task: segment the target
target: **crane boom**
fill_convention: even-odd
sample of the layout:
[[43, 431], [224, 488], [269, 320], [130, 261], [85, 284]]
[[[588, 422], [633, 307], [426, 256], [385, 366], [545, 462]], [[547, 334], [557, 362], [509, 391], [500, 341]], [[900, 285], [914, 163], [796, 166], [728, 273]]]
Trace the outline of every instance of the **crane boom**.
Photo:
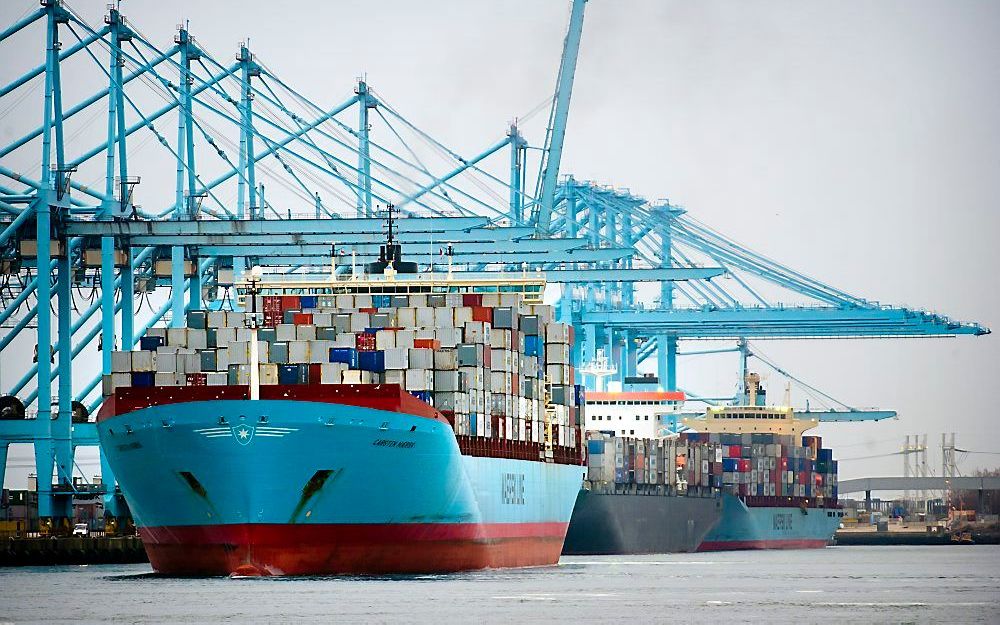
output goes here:
[[565, 137], [569, 108], [582, 32], [586, 0], [573, 0], [569, 26], [565, 40], [557, 83], [556, 95], [551, 116], [551, 123], [543, 156], [545, 160], [542, 175], [542, 184], [536, 222], [536, 231], [540, 234], [546, 233], [549, 229], [555, 196], [562, 151]]

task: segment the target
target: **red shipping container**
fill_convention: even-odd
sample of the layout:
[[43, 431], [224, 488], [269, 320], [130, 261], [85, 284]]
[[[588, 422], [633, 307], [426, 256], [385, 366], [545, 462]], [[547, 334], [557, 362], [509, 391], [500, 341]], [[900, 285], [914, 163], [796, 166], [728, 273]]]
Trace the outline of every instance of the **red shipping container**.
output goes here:
[[739, 459], [739, 472], [747, 472], [751, 471], [750, 459]]
[[741, 458], [741, 445], [729, 445], [729, 458]]
[[187, 386], [207, 386], [207, 374], [203, 373], [190, 373], [186, 375]]
[[463, 307], [482, 307], [482, 294], [463, 294]]
[[313, 363], [308, 365], [308, 373], [309, 377], [307, 382], [310, 384], [320, 384], [322, 379], [322, 371], [321, 369], [322, 365], [317, 363]]
[[282, 296], [263, 296], [262, 312], [280, 312], [282, 309]]
[[474, 306], [472, 309], [472, 317], [474, 321], [484, 322], [492, 324], [493, 322], [493, 308], [488, 307]]
[[363, 313], [374, 314], [378, 312], [378, 309], [374, 307], [365, 307], [363, 308], [359, 308], [358, 311]]
[[414, 339], [414, 348], [429, 349], [437, 350], [440, 349], [440, 341], [436, 339]]
[[361, 333], [356, 335], [356, 349], [359, 351], [374, 351], [376, 348], [376, 335], [374, 334]]
[[783, 471], [789, 470], [788, 469], [788, 458], [786, 457], [781, 457], [778, 461], [778, 468]]
[[282, 307], [282, 311], [289, 310], [293, 310], [300, 309], [300, 297], [296, 295], [284, 295], [279, 297], [281, 297]]
[[296, 325], [311, 325], [313, 322], [313, 315], [310, 313], [295, 313], [293, 316], [293, 323]]
[[807, 484], [808, 482], [807, 476], [807, 472], [798, 472], [798, 484], [803, 485]]

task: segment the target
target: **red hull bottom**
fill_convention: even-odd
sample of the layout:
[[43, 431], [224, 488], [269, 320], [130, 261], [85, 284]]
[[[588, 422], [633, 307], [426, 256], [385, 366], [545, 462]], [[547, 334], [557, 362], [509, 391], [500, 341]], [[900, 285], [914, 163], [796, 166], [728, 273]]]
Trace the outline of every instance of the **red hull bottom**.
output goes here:
[[776, 540], [717, 541], [704, 541], [698, 548], [698, 552], [715, 551], [744, 550], [802, 549], [824, 548], [828, 541], [821, 539], [778, 539]]
[[568, 524], [561, 523], [483, 525], [465, 524], [321, 525], [278, 525], [252, 524], [139, 528], [152, 568], [159, 573], [175, 575], [331, 575], [443, 573], [480, 569], [552, 565], [558, 562]]

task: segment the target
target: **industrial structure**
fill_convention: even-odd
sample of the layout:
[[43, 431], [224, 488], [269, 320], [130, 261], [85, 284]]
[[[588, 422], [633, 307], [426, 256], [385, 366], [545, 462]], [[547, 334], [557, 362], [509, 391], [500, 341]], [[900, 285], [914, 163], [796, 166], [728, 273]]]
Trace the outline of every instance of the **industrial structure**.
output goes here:
[[[576, 325], [580, 362], [608, 361], [607, 376], [578, 372], [578, 379], [594, 388], [600, 380], [633, 378], [650, 358], [664, 387], [675, 390], [680, 341], [726, 339], [745, 367], [751, 352], [747, 339], [982, 335], [988, 329], [927, 312], [879, 304], [831, 287], [757, 253], [699, 222], [680, 206], [566, 175], [559, 169], [587, 0], [574, 0], [544, 141], [532, 147], [514, 123], [476, 155], [462, 156], [418, 128], [363, 79], [337, 104], [315, 102], [303, 96], [241, 43], [232, 62], [200, 46], [187, 25], [179, 26], [169, 47], [156, 44], [112, 6], [101, 24], [89, 24], [61, 0], [42, 0], [41, 6], [0, 32], [0, 46], [38, 50], [38, 64], [0, 88], [0, 110], [29, 101], [41, 107], [37, 125], [0, 148], [0, 374], [0, 483], [9, 443], [34, 443], [41, 518], [65, 519], [71, 510], [74, 447], [98, 444], [89, 415], [102, 403], [101, 376], [112, 372], [111, 350], [128, 350], [154, 324], [182, 325], [186, 309], [235, 307], [231, 288], [252, 265], [285, 273], [345, 273], [377, 256], [383, 225], [379, 208], [391, 203], [407, 218], [398, 220], [398, 238], [426, 271], [542, 273], [548, 282], [560, 284], [559, 317]], [[845, 409], [812, 415], [821, 420], [879, 419], [895, 414], [888, 411], [862, 411]], [[114, 516], [119, 506], [110, 469], [102, 465], [107, 513]], [[142, 193], [157, 176], [174, 180], [172, 198]], [[81, 383], [73, 364], [101, 362]]]

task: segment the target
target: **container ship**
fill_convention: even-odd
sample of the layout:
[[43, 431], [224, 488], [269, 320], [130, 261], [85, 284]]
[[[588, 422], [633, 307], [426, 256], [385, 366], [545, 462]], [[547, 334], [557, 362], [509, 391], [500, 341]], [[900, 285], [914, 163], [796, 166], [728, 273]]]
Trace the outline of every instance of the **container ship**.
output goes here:
[[[710, 407], [702, 417], [684, 419], [683, 423], [697, 432], [681, 433], [681, 440], [708, 444], [714, 453], [714, 459], [702, 460], [700, 481], [722, 489], [722, 518], [703, 540], [700, 551], [759, 549], [821, 548], [831, 542], [843, 516], [837, 497], [837, 464], [830, 449], [823, 448], [821, 437], [803, 436], [803, 432], [818, 426], [818, 420], [797, 419], [789, 406], [766, 406], [766, 396], [758, 375], [752, 373], [747, 376], [747, 405], [739, 406]], [[689, 471], [689, 480], [699, 480], [693, 466]]]
[[264, 281], [257, 270], [239, 290], [244, 311], [188, 311], [185, 325], [150, 329], [136, 351], [113, 353], [113, 372], [103, 380], [106, 398], [97, 420], [101, 444], [129, 504], [154, 571], [178, 575], [284, 575], [425, 573], [556, 564], [584, 474], [581, 391], [573, 385], [572, 326], [553, 321], [553, 309], [541, 303], [545, 281], [528, 277], [475, 280], [407, 273], [390, 228], [390, 242], [366, 273], [317, 281]]
[[[700, 464], [710, 451], [708, 444], [667, 435], [675, 426], [679, 409], [685, 398], [681, 391], [586, 392], [587, 478], [577, 498], [563, 552], [568, 555], [599, 554], [640, 554], [696, 551], [707, 534], [721, 519], [722, 508], [719, 489], [688, 481], [687, 463]], [[655, 379], [647, 378], [641, 382], [655, 384]]]

